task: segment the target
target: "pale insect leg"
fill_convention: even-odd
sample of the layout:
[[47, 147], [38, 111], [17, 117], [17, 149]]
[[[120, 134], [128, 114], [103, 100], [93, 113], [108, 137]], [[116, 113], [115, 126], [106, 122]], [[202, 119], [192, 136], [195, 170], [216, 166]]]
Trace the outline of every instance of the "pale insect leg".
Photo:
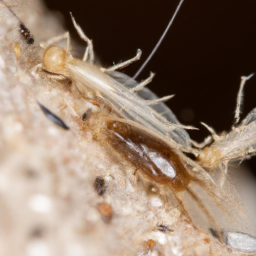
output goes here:
[[88, 61], [89, 63], [93, 63], [94, 59], [94, 55], [93, 48], [92, 40], [89, 39], [85, 34], [82, 29], [76, 22], [71, 12], [70, 11], [71, 18], [74, 26], [82, 40], [84, 40], [88, 45], [86, 49], [82, 60], [87, 62]]
[[[240, 118], [242, 102], [243, 96], [243, 92], [244, 86], [246, 81], [250, 79], [254, 74], [253, 72], [252, 74], [246, 77], [245, 76], [241, 77], [241, 81], [239, 90], [237, 98], [237, 103], [235, 113], [235, 124], [237, 124], [239, 122]], [[232, 128], [234, 128], [233, 126]]]
[[211, 133], [212, 137], [215, 141], [220, 141], [221, 139], [222, 138], [218, 135], [216, 133], [213, 128], [210, 127], [206, 124], [202, 122], [201, 123], [202, 125], [207, 128], [207, 130]]
[[137, 51], [137, 52], [136, 56], [128, 60], [118, 64], [112, 66], [106, 69], [100, 69], [103, 71], [114, 71], [118, 69], [121, 69], [129, 65], [134, 62], [139, 60], [141, 56], [142, 52], [139, 48]]
[[203, 148], [211, 143], [213, 139], [212, 136], [210, 136], [210, 135], [206, 137], [203, 142], [199, 143], [193, 140], [191, 140], [191, 142], [193, 145], [194, 146], [197, 148], [203, 149], [201, 148]]
[[158, 104], [163, 103], [169, 100], [175, 96], [173, 95], [167, 95], [169, 96], [164, 96], [164, 97], [151, 100], [143, 100], [143, 105], [148, 106], [152, 106]]
[[41, 42], [40, 45], [43, 49], [47, 48], [50, 45], [56, 43], [60, 41], [65, 40], [67, 41], [66, 51], [68, 52], [70, 48], [70, 37], [69, 32], [65, 32], [64, 34], [51, 38], [44, 42]]
[[155, 75], [155, 74], [151, 72], [149, 77], [147, 79], [140, 83], [136, 86], [129, 90], [132, 92], [135, 92], [139, 90], [143, 87], [144, 87], [152, 81]]
[[[81, 28], [76, 22], [72, 14], [73, 13], [70, 13], [73, 24], [81, 38], [86, 42], [87, 42], [88, 46], [85, 51], [83, 58], [83, 61], [88, 61], [88, 57], [89, 58], [89, 62], [92, 63], [94, 58], [93, 48], [92, 41], [86, 36]], [[137, 52], [136, 56], [126, 61], [112, 66], [112, 67], [105, 69], [101, 69], [103, 72], [108, 71], [114, 71], [118, 69], [121, 69], [140, 59], [142, 52], [139, 48], [137, 51]]]

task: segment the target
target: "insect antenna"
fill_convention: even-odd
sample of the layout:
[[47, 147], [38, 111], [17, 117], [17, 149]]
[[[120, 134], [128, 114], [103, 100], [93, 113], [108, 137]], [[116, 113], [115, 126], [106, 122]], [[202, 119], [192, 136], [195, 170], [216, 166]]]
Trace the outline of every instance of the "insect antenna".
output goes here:
[[168, 24], [164, 32], [154, 48], [146, 60], [140, 68], [133, 77], [134, 81], [135, 80], [145, 67], [148, 63], [159, 47], [166, 35], [176, 16], [181, 7], [181, 6], [184, 1], [185, 0], [181, 0], [178, 5], [176, 9], [174, 14]]

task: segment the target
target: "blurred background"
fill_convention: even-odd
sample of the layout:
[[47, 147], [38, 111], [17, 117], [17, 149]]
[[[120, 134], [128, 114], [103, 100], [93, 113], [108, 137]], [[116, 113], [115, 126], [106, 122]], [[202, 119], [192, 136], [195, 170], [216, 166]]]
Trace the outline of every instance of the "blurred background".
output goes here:
[[[148, 87], [161, 97], [170, 94], [176, 94], [174, 98], [167, 103], [182, 123], [199, 127], [200, 131], [189, 132], [193, 140], [202, 141], [209, 133], [199, 124], [201, 120], [219, 132], [230, 129], [233, 122], [237, 94], [241, 76], [246, 76], [256, 71], [256, 1], [252, 0], [243, 1], [239, 0], [228, 1], [218, 0], [211, 1], [197, 0], [185, 0], [169, 32], [156, 54], [138, 78], [139, 81], [146, 79], [151, 71], [156, 73], [156, 77]], [[70, 10], [89, 38], [93, 39], [94, 49], [101, 64], [107, 67], [122, 60], [126, 60], [134, 56], [137, 48], [142, 49], [143, 54], [141, 60], [133, 64], [122, 71], [131, 76], [135, 74], [148, 56], [165, 29], [178, 4], [179, 0], [131, 0], [127, 1], [111, 0], [107, 1], [103, 0], [86, 1], [78, 0], [67, 1], [59, 0], [45, 0], [47, 7], [61, 13], [64, 18], [64, 24], [80, 47], [71, 50], [77, 57], [83, 54], [85, 44], [79, 38], [71, 22], [69, 14]], [[256, 107], [256, 76], [246, 83], [242, 119], [246, 116], [249, 111]], [[248, 162], [256, 170], [256, 160]]]

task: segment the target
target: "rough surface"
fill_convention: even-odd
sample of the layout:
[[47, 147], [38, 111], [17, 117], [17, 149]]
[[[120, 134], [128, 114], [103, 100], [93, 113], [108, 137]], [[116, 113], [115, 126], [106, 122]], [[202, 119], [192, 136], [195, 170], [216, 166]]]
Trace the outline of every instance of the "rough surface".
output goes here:
[[[86, 123], [81, 120], [83, 114], [91, 105], [82, 99], [66, 80], [58, 82], [44, 74], [36, 79], [30, 75], [30, 68], [41, 61], [41, 54], [39, 46], [28, 47], [22, 40], [18, 32], [19, 24], [17, 20], [3, 4], [0, 10], [0, 75], [1, 79], [0, 104], [0, 255], [17, 255], [40, 256], [60, 255], [64, 256], [125, 255], [238, 255], [209, 235], [197, 229], [175, 208], [155, 191], [148, 192], [134, 173], [135, 169], [128, 163], [110, 156], [112, 152], [106, 152], [104, 142], [98, 143], [93, 140], [91, 131], [86, 129]], [[45, 11], [39, 2], [30, 0], [32, 2], [8, 2], [16, 13], [21, 15], [22, 20], [40, 40], [63, 32], [57, 20]], [[38, 105], [37, 100], [63, 120], [71, 129], [66, 131], [52, 123], [43, 113]], [[15, 43], [17, 49], [21, 48], [21, 57], [13, 52]], [[98, 112], [97, 108], [93, 107], [92, 112]]]

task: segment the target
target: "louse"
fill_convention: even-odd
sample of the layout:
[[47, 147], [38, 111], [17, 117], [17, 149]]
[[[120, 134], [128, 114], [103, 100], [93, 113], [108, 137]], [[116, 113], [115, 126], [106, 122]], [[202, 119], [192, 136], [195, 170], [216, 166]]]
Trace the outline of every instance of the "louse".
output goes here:
[[[157, 145], [159, 139], [160, 141], [160, 145], [161, 143], [165, 144], [164, 143], [161, 132], [160, 135], [156, 133], [154, 129], [150, 129], [144, 124], [143, 123], [138, 125], [139, 124], [134, 123], [131, 121], [127, 122], [123, 120], [117, 120], [119, 119], [112, 121], [111, 120], [106, 122], [111, 125], [108, 127], [109, 128], [106, 132], [113, 131], [117, 133], [117, 131], [111, 127], [110, 126], [114, 126], [116, 123], [118, 127], [122, 129], [126, 129], [127, 126], [129, 126], [136, 131], [133, 133], [132, 131], [131, 136], [133, 136], [133, 134], [141, 134], [147, 138], [151, 138], [155, 139]], [[181, 156], [182, 161], [186, 162], [186, 163], [188, 167], [190, 163], [193, 167], [198, 168], [198, 171], [205, 175], [203, 178], [209, 178], [202, 168], [201, 168], [187, 158], [187, 160], [184, 155], [183, 157], [181, 152], [179, 152], [178, 155], [180, 154]], [[158, 183], [164, 183], [166, 178], [167, 177], [162, 177], [162, 181], [158, 179]], [[63, 73], [62, 66], [61, 70], [56, 70], [59, 71], [55, 73], [58, 73], [56, 74], [63, 75], [62, 71]], [[182, 191], [186, 185], [178, 185], [177, 187], [181, 188]], [[175, 126], [182, 130], [182, 132], [186, 132], [182, 129], [183, 127], [179, 125]], [[176, 143], [177, 143], [174, 139], [173, 143], [172, 141], [173, 145], [176, 151]], [[65, 72], [68, 70], [65, 70], [64, 76], [70, 78], [68, 73]], [[117, 76], [121, 76], [123, 78], [124, 76], [118, 73], [114, 74]], [[59, 50], [59, 48], [54, 48], [56, 49], [51, 49], [54, 50]], [[154, 177], [153, 180], [156, 181], [156, 177]], [[126, 131], [124, 135], [128, 134], [127, 133]], [[167, 148], [171, 146], [167, 145]], [[80, 62], [79, 64], [83, 66]], [[51, 70], [46, 70], [49, 71], [53, 71]], [[159, 106], [163, 106], [165, 105], [161, 105]], [[135, 136], [135, 140], [137, 139]], [[186, 180], [185, 178], [184, 181]]]

